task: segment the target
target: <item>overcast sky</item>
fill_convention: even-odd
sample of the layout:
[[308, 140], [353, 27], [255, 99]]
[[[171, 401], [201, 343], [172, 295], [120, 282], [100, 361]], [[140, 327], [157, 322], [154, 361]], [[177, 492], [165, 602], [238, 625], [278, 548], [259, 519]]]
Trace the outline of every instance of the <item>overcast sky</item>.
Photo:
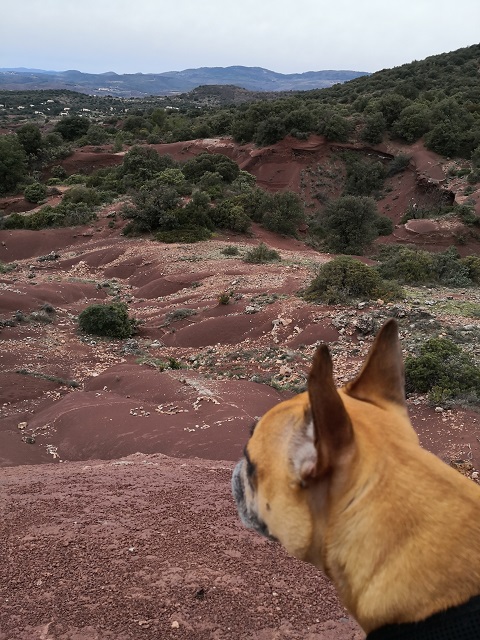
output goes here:
[[0, 13], [0, 67], [27, 67], [58, 70], [77, 69], [85, 72], [150, 73], [206, 66], [227, 66], [234, 65], [257, 66], [284, 73], [331, 69], [344, 69], [373, 72], [480, 42], [480, 0], [405, 0], [397, 2], [386, 0], [219, 0], [11, 0], [4, 3]]

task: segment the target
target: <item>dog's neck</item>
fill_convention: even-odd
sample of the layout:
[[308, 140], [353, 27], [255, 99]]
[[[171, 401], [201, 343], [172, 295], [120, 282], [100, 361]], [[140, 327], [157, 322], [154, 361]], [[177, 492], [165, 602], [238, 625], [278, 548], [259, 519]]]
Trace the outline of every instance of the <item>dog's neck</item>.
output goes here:
[[[356, 501], [347, 492], [344, 501], [335, 501], [338, 512], [338, 528], [334, 519], [327, 527], [324, 554], [326, 561], [324, 568], [337, 587], [342, 600], [367, 633], [379, 624], [406, 623], [423, 619], [439, 611], [462, 603], [480, 592], [480, 545], [472, 550], [471, 541], [480, 539], [480, 524], [478, 520], [478, 487], [454, 470], [447, 467], [434, 456], [416, 447], [409, 451], [407, 446], [403, 451], [405, 459], [396, 469], [386, 456], [385, 469], [362, 467], [362, 480], [354, 483], [356, 487], [365, 487]], [[444, 497], [463, 494], [462, 515], [456, 512], [455, 502]], [[397, 493], [397, 504], [389, 504], [388, 496]]]
[[407, 623], [385, 626], [373, 631], [368, 635], [366, 640], [478, 640], [480, 636], [480, 596], [475, 596], [465, 603], [433, 615], [422, 621], [414, 623]]

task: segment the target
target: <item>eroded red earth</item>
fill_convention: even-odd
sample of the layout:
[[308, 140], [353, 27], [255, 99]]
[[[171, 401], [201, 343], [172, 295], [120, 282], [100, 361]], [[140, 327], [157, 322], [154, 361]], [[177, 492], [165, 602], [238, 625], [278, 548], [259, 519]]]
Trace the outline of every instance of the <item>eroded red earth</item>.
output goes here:
[[[254, 226], [252, 236], [226, 235], [195, 245], [169, 245], [121, 236], [122, 220], [109, 227], [111, 204], [90, 227], [36, 231], [0, 231], [0, 261], [18, 265], [0, 278], [0, 466], [2, 514], [0, 536], [7, 560], [0, 565], [0, 640], [125, 640], [169, 638], [352, 640], [364, 637], [336, 599], [333, 588], [319, 572], [286, 556], [280, 547], [245, 530], [237, 520], [228, 485], [233, 462], [239, 458], [254, 419], [304, 383], [317, 341], [330, 342], [339, 384], [350, 378], [362, 363], [373, 336], [358, 329], [362, 316], [388, 317], [394, 307], [381, 301], [345, 310], [308, 304], [295, 294], [309, 283], [318, 265], [329, 259], [296, 240], [281, 238]], [[181, 160], [206, 149], [229, 154], [268, 188], [302, 190], [301, 182], [308, 184], [306, 169], [322, 162], [336, 164], [327, 142], [315, 137], [306, 142], [287, 141], [269, 149], [239, 148], [229, 141], [202, 141], [156, 147]], [[409, 399], [411, 418], [424, 446], [448, 461], [460, 458], [480, 467], [480, 415], [470, 410], [434, 410], [423, 397]], [[123, 300], [140, 323], [138, 334], [126, 342], [82, 335], [78, 330], [77, 316], [89, 303]], [[380, 204], [395, 222], [410, 200], [422, 196], [418, 175], [441, 181], [439, 159], [420, 148], [414, 151], [415, 167], [392, 180], [399, 183]], [[78, 172], [121, 161], [121, 157], [86, 149], [67, 159], [68, 169]], [[449, 244], [445, 229], [399, 226], [390, 241], [417, 241], [424, 245], [441, 236]], [[240, 257], [260, 240], [279, 250], [283, 262], [249, 266]], [[478, 317], [444, 316], [445, 320], [459, 327], [479, 324]], [[235, 243], [240, 256], [226, 257], [221, 250]], [[231, 293], [229, 305], [218, 303], [221, 292]], [[403, 322], [400, 333], [408, 335], [408, 322]], [[58, 258], [38, 261], [54, 251]], [[174, 359], [182, 368], [168, 369]]]

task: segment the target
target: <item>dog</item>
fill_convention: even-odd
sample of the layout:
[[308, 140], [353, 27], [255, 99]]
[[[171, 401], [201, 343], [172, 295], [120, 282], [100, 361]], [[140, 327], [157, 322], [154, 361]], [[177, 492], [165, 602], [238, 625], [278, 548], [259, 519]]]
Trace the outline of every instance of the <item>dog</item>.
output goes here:
[[232, 477], [232, 490], [241, 520], [248, 527], [280, 543], [292, 555], [321, 569], [335, 585], [341, 601], [371, 640], [387, 638], [480, 639], [480, 487], [422, 448], [408, 417], [404, 388], [404, 370], [396, 321], [390, 320], [380, 330], [358, 376], [338, 390], [334, 384], [332, 359], [326, 344], [317, 348], [309, 374], [307, 390], [273, 407], [257, 422]]

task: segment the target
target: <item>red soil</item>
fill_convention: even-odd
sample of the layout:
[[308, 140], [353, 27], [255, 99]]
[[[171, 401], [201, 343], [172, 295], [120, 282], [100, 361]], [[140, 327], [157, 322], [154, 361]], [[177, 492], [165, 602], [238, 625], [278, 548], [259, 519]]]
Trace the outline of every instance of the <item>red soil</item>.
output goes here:
[[[352, 322], [365, 311], [350, 307], [351, 323], [340, 329], [336, 319], [345, 309], [309, 305], [295, 294], [309, 283], [318, 265], [329, 259], [296, 240], [280, 238], [254, 225], [252, 238], [231, 234], [197, 245], [168, 245], [120, 236], [121, 225], [109, 228], [108, 207], [89, 228], [0, 232], [0, 262], [17, 262], [17, 268], [0, 277], [0, 352], [0, 462], [3, 487], [0, 532], [8, 561], [0, 566], [0, 640], [124, 640], [172, 638], [352, 640], [363, 637], [336, 600], [333, 590], [318, 571], [289, 559], [279, 547], [244, 530], [237, 520], [228, 486], [232, 463], [240, 456], [253, 420], [291, 392], [260, 383], [264, 378], [293, 389], [305, 379], [317, 340], [331, 342], [338, 382], [343, 384], [358, 368], [373, 338], [359, 334]], [[263, 186], [298, 189], [302, 169], [333, 153], [322, 138], [303, 142], [287, 140], [271, 149], [258, 150], [226, 141], [176, 143], [167, 152], [185, 158], [206, 149], [228, 154], [261, 178]], [[410, 399], [411, 418], [424, 446], [448, 461], [460, 457], [480, 467], [480, 414], [462, 409], [437, 411], [420, 398]], [[133, 342], [102, 340], [78, 333], [76, 316], [89, 304], [113, 299], [123, 300], [141, 324]], [[413, 197], [421, 196], [414, 169], [391, 180], [399, 185], [397, 200], [393, 191], [380, 204], [395, 221]], [[225, 245], [236, 244], [242, 252], [261, 241], [280, 250], [283, 263], [259, 266], [220, 254]], [[389, 241], [427, 240], [445, 231], [422, 220], [397, 228]], [[439, 168], [421, 148], [414, 150], [416, 166], [436, 177]], [[69, 160], [77, 172], [91, 167], [89, 155], [108, 161], [84, 149]], [[56, 307], [49, 323], [29, 316], [46, 303]], [[478, 319], [452, 316], [445, 320], [460, 329], [467, 323], [478, 326]], [[189, 368], [159, 371], [172, 357]], [[169, 314], [185, 307], [197, 312], [178, 321]], [[368, 313], [389, 311], [381, 301], [367, 306]], [[22, 311], [27, 319], [8, 327], [15, 311]], [[233, 292], [229, 305], [219, 305], [219, 293]], [[53, 250], [60, 255], [57, 260], [37, 261]]]

